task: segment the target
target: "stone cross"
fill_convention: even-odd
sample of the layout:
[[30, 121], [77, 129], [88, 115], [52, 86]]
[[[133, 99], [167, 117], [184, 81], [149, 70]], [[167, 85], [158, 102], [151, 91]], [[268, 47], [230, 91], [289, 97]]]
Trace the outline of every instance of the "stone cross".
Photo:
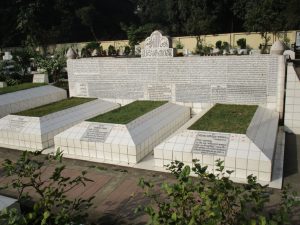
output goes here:
[[171, 48], [171, 43], [168, 38], [169, 37], [163, 36], [161, 32], [156, 30], [149, 36], [151, 37], [146, 38], [144, 47], [141, 51], [141, 57], [144, 58], [148, 58], [167, 57], [173, 57], [174, 55], [174, 50], [175, 49]]

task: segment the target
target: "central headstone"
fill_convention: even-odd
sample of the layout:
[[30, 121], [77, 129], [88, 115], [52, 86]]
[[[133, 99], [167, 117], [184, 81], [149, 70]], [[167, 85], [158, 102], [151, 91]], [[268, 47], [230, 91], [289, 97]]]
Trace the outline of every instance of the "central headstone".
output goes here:
[[174, 50], [171, 45], [171, 42], [168, 37], [161, 35], [163, 34], [159, 31], [155, 31], [149, 36], [151, 37], [146, 38], [145, 43], [144, 49], [141, 50], [141, 57], [143, 58], [147, 58], [166, 57], [173, 57], [174, 55]]

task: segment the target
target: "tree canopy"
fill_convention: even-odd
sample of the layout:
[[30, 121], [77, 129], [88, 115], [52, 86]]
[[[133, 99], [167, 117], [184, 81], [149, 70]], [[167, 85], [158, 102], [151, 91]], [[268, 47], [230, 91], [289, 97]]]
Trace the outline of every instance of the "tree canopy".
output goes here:
[[135, 27], [138, 33], [147, 33], [149, 27], [162, 30], [171, 36], [188, 35], [200, 35], [207, 34], [249, 31], [266, 32], [275, 32], [279, 30], [287, 30], [300, 29], [299, 0], [184, 0], [112, 0], [108, 1], [86, 0], [1, 0], [0, 15], [0, 26], [1, 30], [0, 47], [27, 45], [47, 45], [53, 43], [73, 42], [97, 40], [126, 39], [128, 34], [133, 32]]

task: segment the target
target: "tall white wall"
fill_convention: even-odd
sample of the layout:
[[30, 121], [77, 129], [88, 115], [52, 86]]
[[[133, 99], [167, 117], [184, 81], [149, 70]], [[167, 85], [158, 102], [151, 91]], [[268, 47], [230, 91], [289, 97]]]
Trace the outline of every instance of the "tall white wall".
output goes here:
[[284, 56], [262, 55], [254, 55], [252, 56], [227, 56], [205, 57], [183, 57], [152, 59], [134, 58], [89, 58], [68, 60], [68, 67], [70, 91], [71, 96], [79, 96], [96, 97], [117, 102], [122, 104], [136, 99], [157, 100], [167, 100], [185, 105], [193, 108], [194, 111], [200, 111], [210, 105], [216, 103], [257, 104], [273, 109], [279, 112], [283, 112], [283, 89], [284, 71]]
[[300, 134], [300, 81], [298, 76], [297, 75], [292, 63], [289, 63], [287, 67], [287, 77], [286, 92], [285, 113], [285, 118], [284, 122], [285, 128], [286, 131], [295, 133], [296, 134]]

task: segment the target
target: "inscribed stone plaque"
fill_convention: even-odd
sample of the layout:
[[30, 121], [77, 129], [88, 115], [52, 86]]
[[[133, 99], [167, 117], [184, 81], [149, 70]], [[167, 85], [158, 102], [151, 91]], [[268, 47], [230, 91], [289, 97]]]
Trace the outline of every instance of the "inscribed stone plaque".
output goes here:
[[77, 96], [82, 97], [86, 97], [90, 96], [88, 94], [88, 84], [86, 83], [76, 83], [76, 90]]
[[172, 85], [154, 84], [150, 84], [152, 85], [147, 85], [146, 90], [146, 97], [150, 100], [172, 100], [173, 93], [172, 90]]
[[227, 91], [227, 86], [225, 85], [211, 85], [211, 100], [214, 102], [222, 102], [226, 101]]
[[15, 117], [9, 120], [9, 127], [11, 131], [20, 132], [26, 127], [29, 123], [30, 122], [28, 118], [22, 117], [13, 116]]
[[87, 141], [98, 142], [105, 142], [105, 141], [109, 134], [112, 128], [112, 125], [102, 124], [90, 124], [85, 132], [82, 137], [81, 140]]
[[204, 132], [200, 132], [199, 134], [198, 132], [192, 151], [194, 153], [198, 153], [202, 154], [211, 155], [226, 156], [227, 151], [229, 142], [230, 134], [216, 133]]

